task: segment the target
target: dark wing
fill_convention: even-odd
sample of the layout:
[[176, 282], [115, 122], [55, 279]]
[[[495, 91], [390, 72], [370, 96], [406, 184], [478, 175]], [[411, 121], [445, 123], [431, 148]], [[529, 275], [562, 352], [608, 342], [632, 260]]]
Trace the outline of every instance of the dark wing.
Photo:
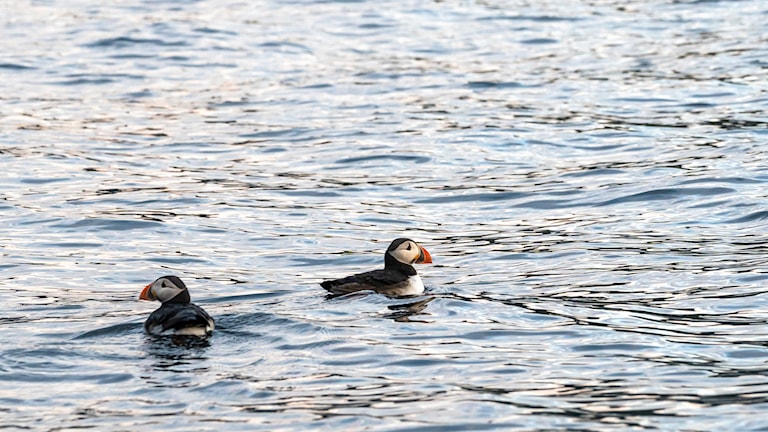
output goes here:
[[381, 269], [353, 275], [340, 279], [325, 281], [320, 284], [323, 288], [335, 295], [341, 295], [364, 290], [373, 290], [377, 292], [384, 292], [407, 281], [408, 276], [402, 273], [396, 271], [385, 269]]
[[162, 306], [151, 314], [145, 323], [145, 328], [149, 329], [152, 326], [162, 325], [162, 331], [173, 330], [177, 331], [186, 328], [194, 327], [207, 328], [205, 327], [213, 328], [214, 322], [210, 315], [197, 305], [191, 304], [173, 304], [169, 303]]

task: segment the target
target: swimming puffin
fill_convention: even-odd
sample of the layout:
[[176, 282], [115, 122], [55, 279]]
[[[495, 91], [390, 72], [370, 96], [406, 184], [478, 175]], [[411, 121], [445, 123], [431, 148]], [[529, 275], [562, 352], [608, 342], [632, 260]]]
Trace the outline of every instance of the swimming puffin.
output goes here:
[[320, 285], [333, 295], [341, 295], [363, 290], [372, 290], [379, 293], [391, 296], [407, 296], [421, 294], [424, 290], [423, 283], [412, 264], [432, 263], [432, 258], [428, 251], [414, 241], [407, 238], [397, 238], [387, 248], [384, 259], [384, 269], [375, 270], [357, 274], [340, 279], [323, 281]]
[[200, 307], [190, 303], [191, 299], [187, 288], [181, 279], [175, 276], [164, 276], [147, 285], [140, 294], [139, 299], [144, 300], [158, 300], [162, 303], [161, 307], [154, 311], [144, 323], [144, 329], [148, 334], [157, 335], [176, 335], [207, 336], [212, 332], [215, 326], [214, 319]]

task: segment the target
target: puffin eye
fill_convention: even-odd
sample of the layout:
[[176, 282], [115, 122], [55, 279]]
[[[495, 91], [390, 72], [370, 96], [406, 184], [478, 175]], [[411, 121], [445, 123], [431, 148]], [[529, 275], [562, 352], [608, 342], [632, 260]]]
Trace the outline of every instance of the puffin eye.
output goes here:
[[161, 286], [161, 287], [165, 288], [169, 287], [169, 286], [166, 281], [162, 281]]
[[408, 243], [407, 248], [407, 250], [411, 250], [411, 245], [412, 244]]

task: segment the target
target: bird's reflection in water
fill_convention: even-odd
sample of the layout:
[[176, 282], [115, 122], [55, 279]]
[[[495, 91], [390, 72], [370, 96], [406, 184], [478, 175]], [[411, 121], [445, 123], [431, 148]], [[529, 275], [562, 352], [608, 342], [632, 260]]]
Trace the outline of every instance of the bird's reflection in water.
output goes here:
[[[407, 303], [402, 303], [386, 306], [392, 312], [383, 314], [383, 318], [391, 319], [398, 322], [429, 322], [424, 320], [416, 320], [411, 317], [418, 315], [425, 309], [428, 303], [435, 299], [434, 295], [427, 297], [422, 297], [415, 301], [411, 301]], [[342, 295], [337, 295], [331, 294], [326, 296], [326, 300], [337, 300], [342, 299], [346, 300], [366, 297], [370, 295], [377, 295], [374, 291], [364, 290]], [[414, 297], [385, 297], [389, 299], [412, 300]]]
[[417, 315], [421, 315], [423, 310], [425, 309], [428, 303], [435, 299], [435, 297], [426, 297], [428, 298], [423, 298], [417, 301], [403, 304], [389, 305], [388, 307], [392, 312], [384, 316], [387, 318], [392, 319], [397, 322], [427, 322], [429, 321], [415, 319], [411, 318]]
[[209, 357], [205, 355], [210, 345], [209, 339], [192, 336], [169, 336], [165, 337], [155, 336], [148, 336], [144, 339], [148, 355], [156, 360], [153, 364], [154, 370], [160, 370], [178, 372], [197, 372], [207, 370], [207, 367], [199, 366]]

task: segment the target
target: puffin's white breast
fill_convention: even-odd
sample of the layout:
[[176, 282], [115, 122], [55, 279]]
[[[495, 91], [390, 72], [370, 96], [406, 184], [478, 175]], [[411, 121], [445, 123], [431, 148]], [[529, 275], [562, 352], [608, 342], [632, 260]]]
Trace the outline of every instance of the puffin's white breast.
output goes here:
[[163, 330], [163, 324], [156, 324], [149, 326], [148, 331], [150, 334], [159, 336], [170, 335], [195, 336], [205, 336], [211, 333], [216, 325], [211, 324], [204, 327], [201, 326], [187, 327], [179, 329], [171, 329]]
[[424, 290], [424, 286], [421, 279], [419, 275], [412, 275], [403, 283], [398, 285], [396, 289], [392, 291], [391, 295], [403, 296], [416, 295], [422, 294]]

